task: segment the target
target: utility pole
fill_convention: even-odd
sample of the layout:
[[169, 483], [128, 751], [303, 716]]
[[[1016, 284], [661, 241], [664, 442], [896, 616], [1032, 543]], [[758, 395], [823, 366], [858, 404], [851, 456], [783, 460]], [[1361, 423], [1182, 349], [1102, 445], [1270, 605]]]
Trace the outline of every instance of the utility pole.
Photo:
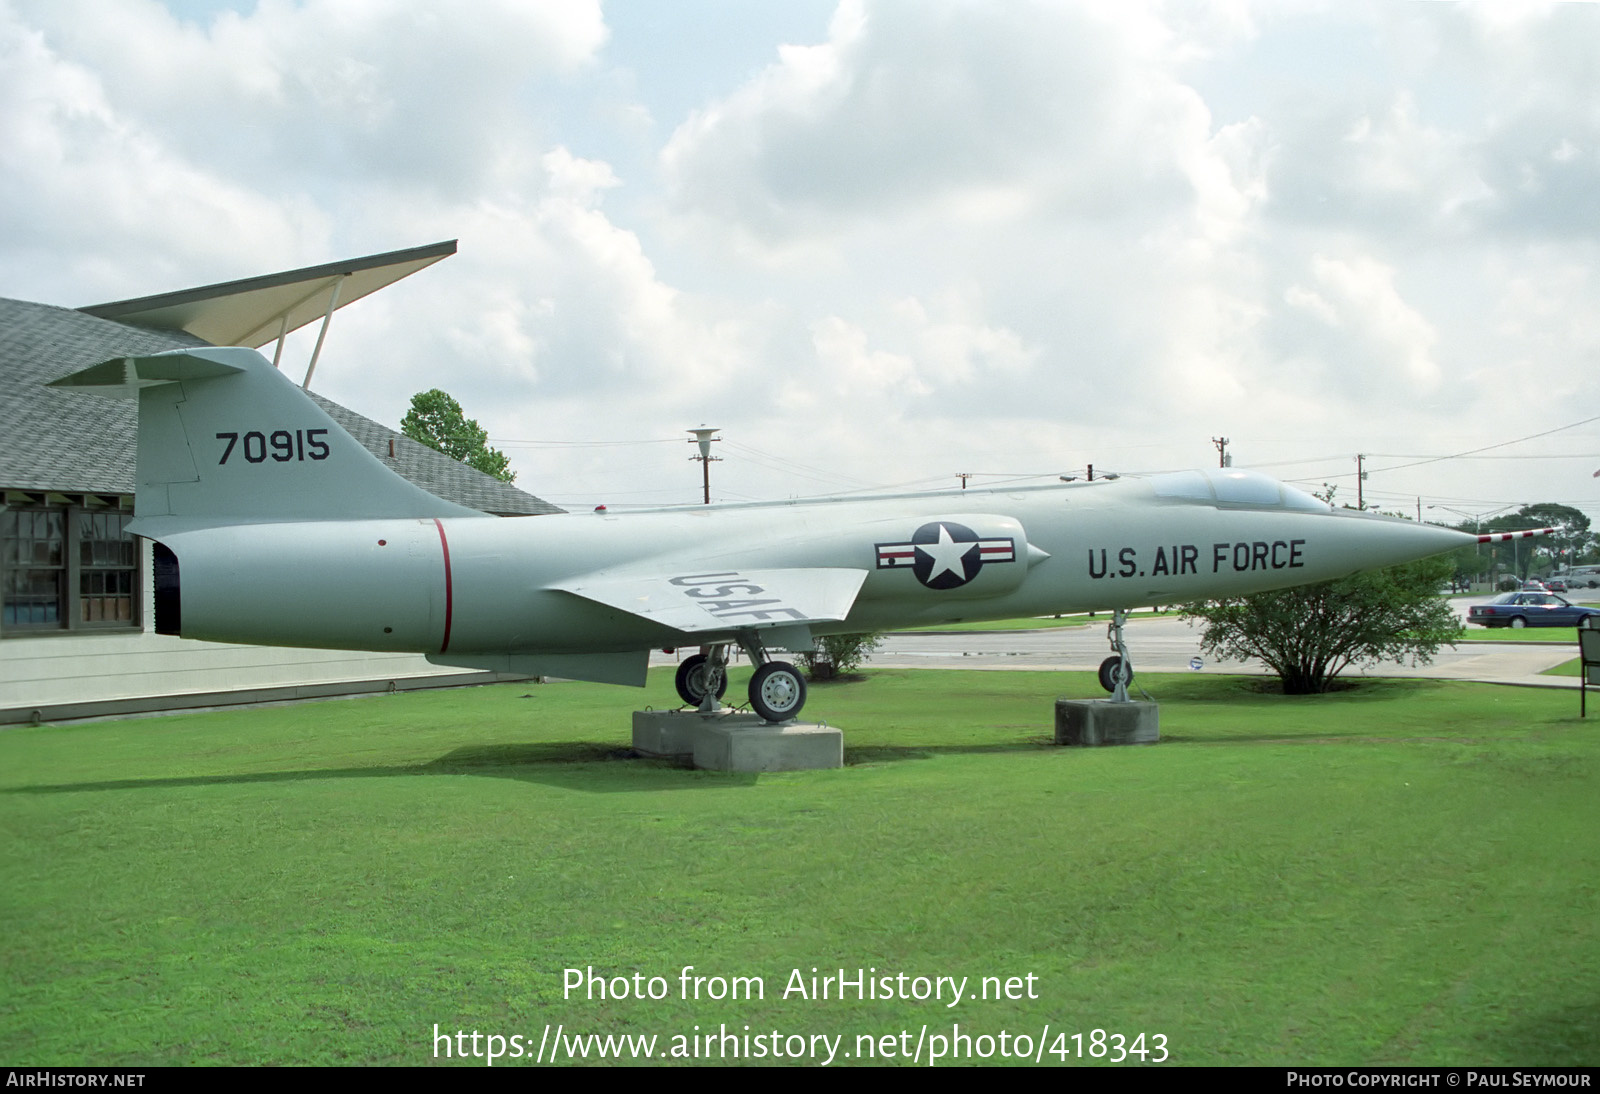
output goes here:
[[1366, 473], [1363, 468], [1364, 455], [1359, 454], [1355, 457], [1358, 467], [1357, 483], [1358, 491], [1358, 510], [1365, 511], [1363, 485], [1366, 478]]
[[1228, 438], [1224, 437], [1213, 437], [1212, 442], [1219, 452], [1219, 467], [1224, 468], [1229, 467], [1229, 461], [1226, 455], [1226, 447], [1230, 442]]
[[721, 438], [711, 436], [718, 430], [701, 426], [703, 427], [687, 430], [696, 436], [689, 443], [699, 444], [699, 455], [691, 456], [689, 460], [702, 462], [703, 474], [703, 504], [710, 504], [709, 473], [709, 463], [721, 459], [710, 455], [710, 443], [721, 440]]
[[973, 477], [973, 473], [957, 473], [957, 477], [961, 480], [961, 487], [964, 491], [967, 487], [967, 482], [970, 477]]

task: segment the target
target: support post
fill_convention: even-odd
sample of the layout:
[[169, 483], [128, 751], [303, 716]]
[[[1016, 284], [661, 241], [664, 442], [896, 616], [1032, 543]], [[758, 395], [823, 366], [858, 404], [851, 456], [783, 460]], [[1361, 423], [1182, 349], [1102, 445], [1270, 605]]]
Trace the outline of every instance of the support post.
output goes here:
[[288, 329], [290, 315], [287, 309], [282, 316], [273, 361], [274, 370], [279, 368]]
[[304, 390], [308, 390], [333, 314], [337, 307], [342, 285], [349, 275], [343, 273], [333, 284], [326, 312], [302, 386]]

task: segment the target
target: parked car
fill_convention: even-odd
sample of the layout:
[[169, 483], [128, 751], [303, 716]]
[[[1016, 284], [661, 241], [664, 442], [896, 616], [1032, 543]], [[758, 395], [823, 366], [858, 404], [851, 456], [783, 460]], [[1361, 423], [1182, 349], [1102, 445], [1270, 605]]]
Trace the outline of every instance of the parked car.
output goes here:
[[1551, 578], [1547, 583], [1548, 590], [1555, 593], [1564, 593], [1569, 591], [1568, 586], [1565, 580], [1558, 578]]
[[1578, 606], [1555, 594], [1526, 591], [1505, 593], [1486, 603], [1470, 606], [1468, 613], [1468, 622], [1488, 627], [1508, 626], [1514, 628], [1532, 626], [1577, 627], [1586, 618], [1600, 615], [1600, 609]]

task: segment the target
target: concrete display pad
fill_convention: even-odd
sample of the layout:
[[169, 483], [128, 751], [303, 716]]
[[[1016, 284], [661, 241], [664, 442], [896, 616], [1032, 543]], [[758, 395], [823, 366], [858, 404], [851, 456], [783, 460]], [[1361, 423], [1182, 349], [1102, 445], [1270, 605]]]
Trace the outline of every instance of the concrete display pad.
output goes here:
[[696, 712], [675, 710], [671, 711], [634, 711], [632, 718], [632, 746], [636, 751], [651, 756], [688, 758], [693, 756], [695, 737], [707, 718]]
[[1158, 707], [1156, 703], [1144, 701], [1114, 702], [1107, 700], [1080, 700], [1058, 699], [1056, 703], [1055, 726], [1055, 743], [1060, 745], [1089, 746], [1155, 743], [1159, 741]]
[[706, 716], [694, 711], [636, 711], [633, 715], [633, 748], [646, 755], [690, 759], [698, 769], [746, 772], [762, 772], [840, 768], [843, 764], [842, 732], [837, 728], [811, 723], [792, 722], [775, 725], [749, 713], [722, 713]]

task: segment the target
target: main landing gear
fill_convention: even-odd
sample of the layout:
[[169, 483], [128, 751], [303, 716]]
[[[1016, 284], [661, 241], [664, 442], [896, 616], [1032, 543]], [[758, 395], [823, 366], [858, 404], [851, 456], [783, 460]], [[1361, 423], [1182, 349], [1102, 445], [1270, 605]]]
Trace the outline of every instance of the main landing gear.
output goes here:
[[[714, 699], [719, 699], [726, 693], [727, 679], [722, 663], [714, 667], [706, 654], [696, 654], [686, 659], [680, 664], [675, 677], [676, 690], [684, 702], [702, 708], [714, 690]], [[726, 646], [712, 648], [725, 659]], [[708, 685], [714, 677], [715, 687]]]
[[[763, 645], [755, 638], [741, 636], [739, 643], [757, 666], [749, 684], [748, 697], [752, 710], [766, 721], [777, 724], [797, 717], [806, 700], [806, 686], [802, 675], [793, 664], [770, 659]], [[675, 680], [676, 688], [684, 702], [695, 706], [704, 713], [713, 713], [720, 709], [719, 701], [727, 689], [726, 663], [729, 643], [719, 643], [708, 646], [708, 653], [693, 655], [680, 664]]]
[[1123, 627], [1126, 615], [1124, 609], [1113, 610], [1112, 622], [1108, 626], [1107, 634], [1113, 654], [1102, 662], [1098, 671], [1099, 682], [1105, 690], [1112, 693], [1112, 702], [1129, 702], [1127, 688], [1133, 678], [1133, 669], [1130, 657], [1123, 638]]

